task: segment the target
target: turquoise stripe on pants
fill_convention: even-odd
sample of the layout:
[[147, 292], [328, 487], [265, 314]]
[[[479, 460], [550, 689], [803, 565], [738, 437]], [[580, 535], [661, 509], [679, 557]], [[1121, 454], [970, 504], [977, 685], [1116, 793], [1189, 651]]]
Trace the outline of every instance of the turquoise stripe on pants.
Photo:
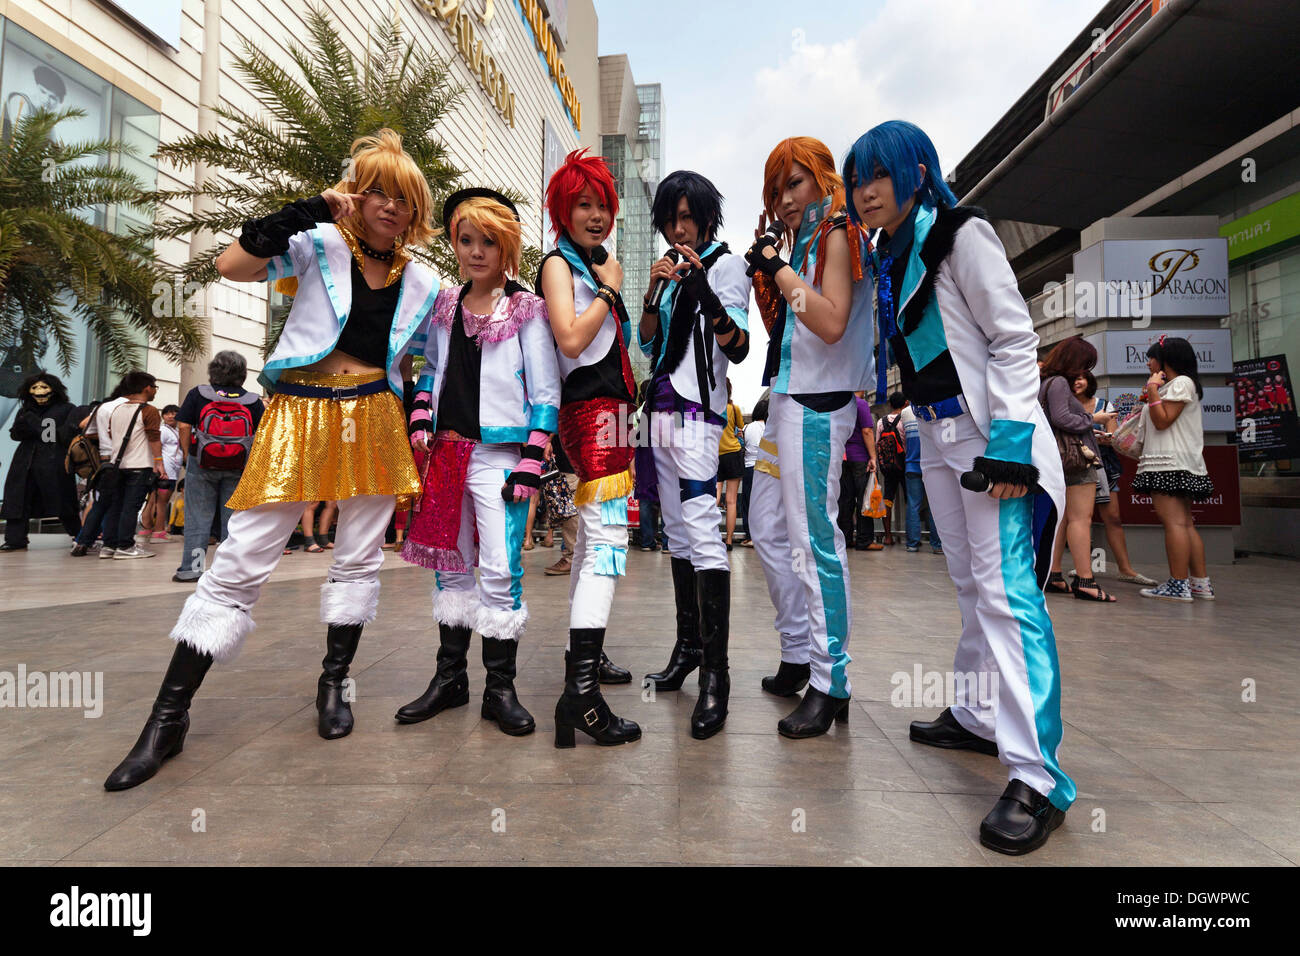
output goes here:
[[840, 467], [840, 448], [833, 457], [831, 443], [831, 415], [803, 408], [803, 490], [808, 523], [808, 536], [817, 572], [824, 611], [827, 647], [831, 662], [830, 697], [848, 697], [846, 668], [850, 659], [845, 649], [848, 633], [846, 570], [840, 561], [835, 546], [836, 525], [828, 509], [828, 482], [831, 466]]
[[1057, 761], [1057, 752], [1064, 732], [1060, 712], [1060, 672], [1052, 624], [1046, 610], [1044, 594], [1038, 587], [1034, 563], [1033, 520], [1034, 496], [1028, 495], [1020, 498], [1001, 500], [999, 511], [999, 528], [1004, 590], [1012, 613], [1018, 623], [1028, 682], [1033, 703], [1035, 727], [1045, 769], [1057, 785], [1048, 796], [1053, 805], [1063, 811], [1068, 810], [1076, 796], [1076, 785], [1061, 769]]

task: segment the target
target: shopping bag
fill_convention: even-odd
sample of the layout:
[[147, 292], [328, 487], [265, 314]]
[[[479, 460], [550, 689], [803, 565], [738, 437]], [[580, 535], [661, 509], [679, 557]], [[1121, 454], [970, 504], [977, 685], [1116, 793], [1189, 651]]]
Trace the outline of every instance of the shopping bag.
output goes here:
[[886, 511], [876, 471], [870, 473], [867, 489], [864, 495], [862, 515], [873, 518], [886, 518]]
[[1145, 406], [1142, 406], [1122, 422], [1116, 429], [1111, 438], [1111, 447], [1118, 453], [1130, 458], [1136, 459], [1140, 458], [1144, 447], [1145, 429]]

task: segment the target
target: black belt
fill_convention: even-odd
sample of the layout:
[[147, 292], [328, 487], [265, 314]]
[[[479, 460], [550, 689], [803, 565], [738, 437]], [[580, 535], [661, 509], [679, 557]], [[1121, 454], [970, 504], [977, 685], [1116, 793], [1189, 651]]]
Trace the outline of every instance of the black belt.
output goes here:
[[284, 382], [277, 382], [274, 388], [274, 393], [298, 397], [318, 398], [338, 401], [352, 399], [382, 392], [388, 389], [388, 383], [385, 377], [377, 380], [354, 386], [326, 386]]

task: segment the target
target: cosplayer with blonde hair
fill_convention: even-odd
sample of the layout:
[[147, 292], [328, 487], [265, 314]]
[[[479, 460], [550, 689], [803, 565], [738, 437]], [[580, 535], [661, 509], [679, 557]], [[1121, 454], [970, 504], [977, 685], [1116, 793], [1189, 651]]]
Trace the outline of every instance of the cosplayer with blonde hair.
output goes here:
[[962, 624], [953, 670], [972, 679], [956, 681], [955, 703], [934, 721], [911, 723], [911, 740], [946, 749], [967, 749], [1001, 758], [1011, 781], [979, 827], [982, 845], [1014, 856], [1039, 848], [1062, 821], [1075, 796], [1075, 785], [1057, 762], [1062, 733], [1059, 668], [1053, 630], [1042, 592], [1050, 568], [1053, 534], [1066, 497], [1061, 458], [1039, 398], [1038, 338], [1000, 241], [981, 209], [960, 206], [944, 180], [931, 138], [910, 122], [890, 121], [870, 129], [855, 142], [844, 162], [853, 221], [878, 231], [875, 259], [881, 361], [876, 391], [883, 394], [887, 365], [898, 364], [902, 389], [917, 414], [925, 491], [957, 595]]
[[218, 271], [233, 282], [296, 279], [292, 311], [259, 380], [274, 393], [261, 420], [240, 481], [228, 504], [233, 511], [227, 534], [170, 634], [177, 645], [148, 721], [135, 746], [104, 783], [109, 791], [133, 787], [157, 774], [164, 760], [181, 752], [189, 726], [188, 705], [212, 663], [233, 660], [254, 625], [250, 612], [300, 518], [304, 501], [338, 500], [339, 516], [333, 560], [321, 589], [320, 620], [327, 625], [327, 650], [317, 691], [318, 733], [327, 740], [351, 733], [354, 719], [342, 689], [364, 625], [376, 619], [384, 533], [396, 502], [404, 506], [422, 490], [407, 440], [403, 402], [412, 349], [424, 346], [423, 333], [439, 284], [430, 270], [412, 259], [406, 245], [422, 243], [432, 234], [430, 193], [423, 175], [392, 130], [357, 139], [351, 151], [351, 178], [316, 196], [292, 202], [275, 214], [245, 222], [240, 237], [216, 258]]
[[457, 255], [463, 286], [443, 289], [436, 298], [424, 349], [424, 363], [409, 424], [411, 445], [428, 459], [424, 491], [402, 558], [437, 572], [432, 607], [440, 639], [436, 672], [423, 695], [399, 709], [395, 718], [404, 725], [426, 720], [445, 709], [468, 704], [467, 654], [472, 630], [480, 632], [486, 681], [480, 713], [512, 737], [534, 731], [536, 721], [518, 701], [514, 685], [518, 644], [529, 616], [522, 589], [522, 545], [530, 498], [538, 493], [545, 447], [557, 426], [561, 384], [544, 301], [518, 284], [521, 227], [512, 201], [492, 190], [477, 188], [455, 192], [442, 207], [446, 234]]
[[[781, 141], [766, 160], [763, 192], [764, 209], [756, 239], [745, 256], [754, 272], [755, 295], [770, 335], [763, 384], [771, 386], [768, 418], [751, 494], [750, 530], [765, 570], [781, 636], [781, 664], [776, 675], [762, 681], [765, 691], [791, 697], [808, 684], [800, 705], [777, 725], [785, 737], [802, 738], [826, 733], [833, 721], [847, 721], [851, 687], [846, 670], [851, 619], [849, 576], [844, 536], [837, 521], [844, 446], [857, 421], [855, 394], [870, 382], [873, 344], [871, 278], [863, 272], [866, 236], [843, 215], [844, 189], [828, 147], [812, 137], [796, 137]], [[778, 242], [787, 250], [788, 262], [778, 253]]]
[[716, 238], [722, 223], [722, 198], [713, 183], [698, 173], [681, 170], [670, 173], [659, 185], [652, 208], [652, 223], [673, 249], [652, 266], [639, 325], [639, 345], [653, 365], [647, 401], [652, 449], [637, 458], [638, 501], [654, 497], [661, 504], [666, 534], [671, 544], [676, 614], [676, 639], [668, 667], [647, 677], [660, 690], [678, 690], [689, 673], [699, 666], [699, 692], [690, 722], [691, 736], [703, 740], [718, 732], [726, 721], [730, 687], [727, 651], [729, 641], [730, 571], [727, 549], [719, 535], [715, 491], [719, 473], [719, 446], [728, 406], [727, 375], [730, 363], [742, 361], [748, 353], [748, 307], [751, 285], [743, 259]]
[[[547, 185], [546, 200], [558, 246], [543, 259], [538, 275], [558, 349], [557, 359], [563, 381], [558, 436], [579, 480], [575, 494], [579, 523], [570, 582], [570, 624], [564, 692], [555, 708], [556, 746], [574, 746], [576, 728], [603, 745], [621, 744], [641, 737], [639, 725], [613, 715], [598, 686], [612, 668], [602, 650], [617, 578], [626, 573], [627, 505], [632, 486], [630, 466], [634, 449], [628, 435], [619, 431], [630, 420], [635, 391], [627, 344], [631, 334], [630, 320], [619, 293], [623, 277], [622, 265], [601, 246], [612, 230], [619, 206], [614, 180], [603, 158], [571, 152]], [[608, 676], [626, 682], [631, 675], [618, 668]]]

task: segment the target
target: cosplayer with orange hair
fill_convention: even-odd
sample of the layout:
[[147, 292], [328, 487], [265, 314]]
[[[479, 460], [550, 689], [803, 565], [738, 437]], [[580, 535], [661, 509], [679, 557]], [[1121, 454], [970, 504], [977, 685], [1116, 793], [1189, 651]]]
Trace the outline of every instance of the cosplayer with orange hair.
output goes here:
[[857, 421], [856, 394], [871, 382], [873, 338], [871, 280], [862, 269], [866, 235], [844, 217], [845, 190], [828, 147], [811, 137], [795, 137], [780, 142], [766, 159], [763, 195], [764, 211], [754, 243], [745, 256], [753, 271], [755, 294], [770, 334], [763, 383], [771, 387], [769, 414], [751, 488], [750, 525], [754, 544], [763, 564], [781, 638], [781, 662], [777, 674], [762, 681], [765, 692], [792, 697], [808, 685], [800, 705], [777, 725], [781, 735], [797, 739], [826, 733], [833, 721], [847, 721], [851, 690], [846, 671], [851, 618], [845, 537], [837, 522], [843, 448]]
[[[396, 502], [408, 503], [422, 489], [407, 440], [403, 404], [412, 348], [418, 346], [439, 285], [431, 270], [412, 260], [405, 245], [423, 243], [431, 235], [429, 187], [396, 133], [386, 129], [353, 143], [349, 181], [244, 225], [240, 238], [216, 258], [219, 273], [234, 281], [296, 280], [292, 309], [260, 380], [275, 391], [258, 426], [238, 485], [230, 500], [228, 532], [170, 634], [177, 645], [151, 714], [135, 746], [104, 783], [109, 791], [131, 788], [157, 774], [164, 760], [180, 752], [189, 726], [188, 705], [212, 663], [233, 660], [253, 626], [250, 612], [300, 519], [304, 501], [338, 500], [339, 514], [333, 561], [321, 590], [320, 620], [327, 625], [327, 649], [317, 693], [318, 733], [327, 740], [351, 733], [354, 720], [342, 686], [365, 624], [376, 618], [384, 534]], [[239, 400], [215, 394], [203, 396], [232, 418], [240, 417]]]
[[570, 154], [548, 183], [546, 200], [556, 238], [556, 248], [543, 259], [538, 276], [558, 350], [559, 369], [563, 381], [559, 415], [559, 438], [579, 480], [574, 499], [579, 511], [579, 527], [570, 574], [570, 626], [564, 691], [555, 708], [556, 746], [573, 746], [577, 728], [605, 746], [639, 739], [641, 732], [637, 724], [614, 715], [600, 693], [599, 682], [630, 682], [630, 672], [612, 665], [602, 650], [617, 577], [626, 573], [627, 503], [633, 485], [629, 468], [634, 450], [625, 429], [634, 403], [635, 388], [628, 352], [630, 321], [619, 292], [624, 277], [621, 264], [601, 246], [612, 230], [619, 206], [614, 180], [603, 158], [586, 156], [584, 149]]
[[522, 229], [513, 202], [492, 190], [477, 188], [453, 193], [442, 209], [446, 235], [455, 251], [464, 285], [442, 289], [435, 302], [409, 428], [413, 447], [429, 458], [422, 500], [401, 557], [437, 572], [432, 606], [440, 640], [436, 672], [423, 695], [399, 709], [395, 718], [404, 725], [429, 719], [444, 709], [468, 704], [467, 652], [473, 629], [480, 633], [487, 677], [480, 713], [509, 735], [522, 736], [535, 730], [535, 721], [518, 700], [514, 685], [517, 651], [529, 614], [523, 599], [521, 551], [529, 500], [539, 489], [545, 446], [556, 429], [560, 392], [559, 373], [544, 301], [517, 283]]

